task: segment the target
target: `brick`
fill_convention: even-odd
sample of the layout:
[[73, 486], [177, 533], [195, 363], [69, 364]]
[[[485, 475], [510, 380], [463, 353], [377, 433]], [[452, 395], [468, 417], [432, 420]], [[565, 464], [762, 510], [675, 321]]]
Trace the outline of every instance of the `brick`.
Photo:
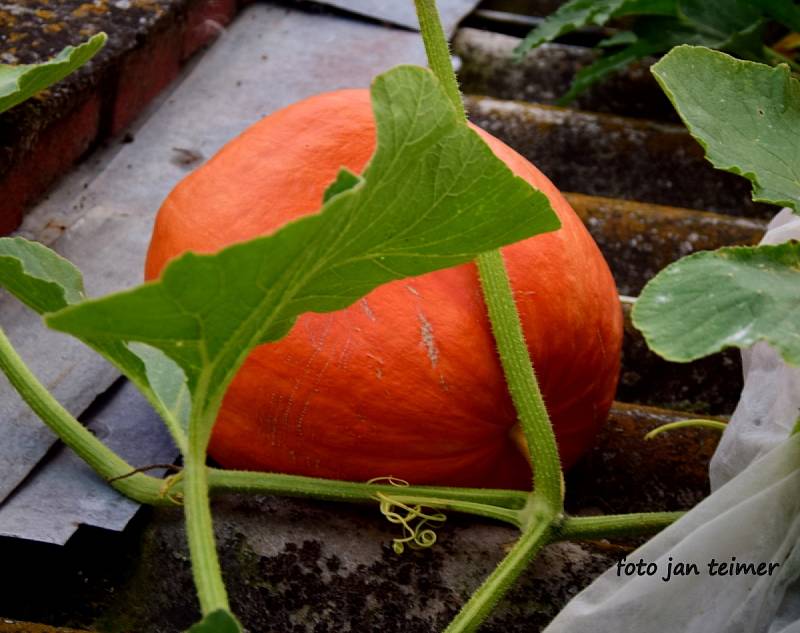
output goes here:
[[178, 27], [173, 22], [169, 27], [153, 34], [144, 46], [132, 52], [122, 60], [113, 108], [110, 132], [112, 136], [124, 130], [140, 113], [179, 73], [181, 62], [181, 39]]

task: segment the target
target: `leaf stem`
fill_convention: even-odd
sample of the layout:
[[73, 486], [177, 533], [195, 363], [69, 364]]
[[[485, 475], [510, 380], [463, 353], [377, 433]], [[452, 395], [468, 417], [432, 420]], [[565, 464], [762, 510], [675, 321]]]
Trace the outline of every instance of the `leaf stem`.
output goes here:
[[542, 520], [528, 528], [503, 560], [464, 606], [445, 631], [445, 633], [469, 633], [477, 630], [492, 610], [522, 572], [529, 564], [542, 547], [548, 543], [551, 532], [551, 517], [545, 515]]
[[[477, 260], [482, 288], [501, 362], [527, 445], [532, 468], [534, 489], [525, 508], [519, 511], [523, 532], [520, 540], [458, 614], [447, 629], [447, 633], [460, 633], [476, 630], [522, 571], [547, 542], [554, 523], [563, 513], [563, 485], [559, 456], [554, 435], [528, 352], [508, 275], [502, 255], [499, 250], [480, 255]], [[439, 19], [434, 0], [414, 0], [430, 66], [458, 110], [464, 112], [456, 77], [451, 64], [448, 46]]]
[[493, 331], [508, 385], [528, 447], [533, 470], [534, 494], [558, 514], [563, 510], [562, 477], [556, 441], [528, 352], [502, 255], [498, 250], [478, 257], [478, 267]]
[[566, 517], [554, 533], [554, 540], [587, 540], [604, 538], [637, 536], [653, 534], [668, 526], [683, 516], [686, 512], [654, 512], [617, 515], [574, 517]]
[[442, 85], [448, 97], [459, 112], [466, 116], [457, 79], [453, 70], [448, 42], [442, 27], [436, 7], [435, 0], [415, 0], [415, 5], [422, 36], [430, 69]]
[[520, 529], [524, 520], [521, 510], [508, 509], [486, 504], [456, 500], [445, 498], [411, 496], [394, 493], [384, 493], [384, 497], [395, 503], [403, 504], [408, 506], [419, 505], [439, 510], [447, 510], [471, 514], [501, 521], [508, 523]]
[[4, 331], [0, 327], [0, 368], [23, 399], [47, 426], [70, 448], [103, 478], [107, 480], [116, 479], [111, 485], [121, 493], [142, 503], [161, 505], [168, 503], [159, 493], [162, 480], [140, 473], [119, 479], [136, 469], [107, 447], [61, 405], [30, 370], [16, 351]]
[[[210, 507], [208, 474], [206, 464], [206, 434], [201, 431], [206, 427], [202, 420], [194, 419], [189, 424], [189, 450], [184, 456], [185, 465], [182, 481], [187, 537], [192, 564], [193, 576], [203, 616], [217, 610], [229, 610], [227, 594], [222, 577], [216, 546]], [[202, 409], [198, 416], [203, 415]]]
[[357, 502], [373, 501], [378, 492], [395, 497], [412, 497], [423, 503], [428, 499], [436, 499], [453, 503], [464, 503], [464, 512], [468, 512], [469, 504], [485, 505], [510, 510], [519, 510], [525, 507], [529, 493], [513, 490], [444, 487], [430, 486], [400, 486], [388, 484], [350, 482], [284, 474], [212, 469], [208, 473], [211, 491], [232, 491], [274, 494], [334, 501]]
[[[483, 291], [500, 357], [510, 391], [528, 447], [534, 474], [534, 494], [544, 500], [558, 514], [562, 509], [562, 486], [560, 462], [555, 438], [528, 353], [506, 268], [500, 250], [480, 255], [477, 260]], [[414, 0], [430, 67], [457, 108], [464, 113], [457, 80], [451, 64], [449, 49], [436, 8], [434, 0]]]

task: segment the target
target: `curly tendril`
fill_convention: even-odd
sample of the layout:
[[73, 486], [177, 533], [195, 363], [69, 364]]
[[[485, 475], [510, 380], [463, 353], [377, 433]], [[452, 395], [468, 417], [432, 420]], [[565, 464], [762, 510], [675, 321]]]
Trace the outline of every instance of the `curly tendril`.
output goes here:
[[[412, 549], [422, 549], [432, 547], [437, 540], [437, 536], [433, 528], [444, 522], [447, 517], [442, 513], [426, 513], [422, 505], [409, 506], [394, 498], [381, 492], [377, 492], [375, 497], [380, 503], [380, 511], [390, 523], [400, 524], [405, 534], [403, 538], [394, 538], [392, 546], [396, 554], [402, 554], [407, 546]], [[407, 481], [389, 476], [385, 477], [379, 477], [369, 480], [367, 484], [386, 483], [400, 488], [410, 485]]]

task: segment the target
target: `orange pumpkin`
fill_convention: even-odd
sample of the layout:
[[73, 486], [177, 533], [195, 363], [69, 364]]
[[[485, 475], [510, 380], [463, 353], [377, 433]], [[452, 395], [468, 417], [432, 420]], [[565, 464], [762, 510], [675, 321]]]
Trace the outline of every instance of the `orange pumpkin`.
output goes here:
[[[530, 487], [530, 467], [510, 437], [516, 418], [494, 345], [474, 263], [384, 285], [347, 309], [327, 314], [305, 314], [284, 340], [258, 347], [250, 354], [227, 393], [211, 438], [210, 453], [222, 466], [364, 481], [377, 476], [395, 476], [412, 482], [487, 487]], [[368, 90], [343, 90], [309, 98], [270, 115], [244, 132], [174, 188], [159, 211], [146, 263], [146, 279], [155, 279], [168, 261], [186, 251], [212, 252], [232, 243], [275, 231], [287, 222], [320, 209], [323, 193], [342, 165], [360, 174], [375, 149], [375, 126]], [[562, 223], [562, 228], [503, 249], [530, 352], [554, 426], [563, 463], [569, 466], [586, 450], [607, 415], [615, 390], [620, 365], [621, 311], [615, 285], [602, 254], [575, 213], [549, 180], [524, 158], [488, 133], [475, 129], [513, 172], [547, 194]]]

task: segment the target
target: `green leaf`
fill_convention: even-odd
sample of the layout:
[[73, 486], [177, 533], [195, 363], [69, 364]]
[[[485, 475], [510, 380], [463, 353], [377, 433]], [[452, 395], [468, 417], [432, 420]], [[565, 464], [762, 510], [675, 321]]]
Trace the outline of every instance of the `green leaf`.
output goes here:
[[560, 36], [585, 26], [590, 25], [602, 26], [619, 10], [625, 5], [626, 0], [572, 0], [562, 5], [527, 35], [525, 39], [515, 48], [515, 53], [520, 57], [530, 50], [555, 39]]
[[32, 309], [40, 314], [57, 311], [71, 304], [79, 302], [85, 298], [82, 275], [79, 270], [68, 261], [50, 249], [40, 244], [16, 237], [18, 238], [0, 238], [0, 284]]
[[598, 42], [597, 48], [613, 48], [625, 45], [634, 44], [638, 39], [635, 33], [631, 31], [619, 31], [613, 35]]
[[717, 168], [744, 176], [753, 183], [753, 199], [789, 207], [800, 213], [800, 145], [797, 141], [800, 128], [800, 86], [786, 66], [771, 67], [756, 63], [737, 60], [725, 54], [698, 47], [680, 46], [672, 51], [651, 69], [672, 102], [691, 133], [706, 150], [706, 157]]
[[[0, 238], [0, 285], [37, 313], [45, 315], [79, 303], [86, 300], [82, 274], [73, 264], [45, 246], [19, 237], [11, 238]], [[84, 342], [109, 360], [136, 384], [162, 416], [179, 446], [185, 445], [185, 435], [181, 429], [185, 422], [185, 407], [179, 383], [183, 380], [181, 372], [172, 361], [156, 350], [147, 351], [143, 345], [141, 354], [135, 353], [121, 341], [96, 339], [91, 337], [85, 337]]]
[[687, 362], [730, 347], [745, 348], [763, 339], [780, 352], [785, 361], [794, 365], [800, 365], [800, 253], [800, 244], [795, 241], [775, 246], [732, 247], [691, 255], [667, 267], [648, 283], [635, 303], [632, 316], [634, 324], [642, 331], [651, 349], [669, 360]]
[[746, 59], [758, 61], [767, 61], [764, 56], [763, 33], [767, 21], [763, 7], [737, 0], [678, 0], [679, 18], [696, 33], [696, 37], [678, 40], [672, 45], [685, 44], [697, 44], [725, 51]]
[[39, 64], [17, 65], [0, 64], [0, 113], [26, 100], [38, 92], [48, 87], [66, 77], [88, 61], [103, 47], [107, 38], [105, 33], [99, 33], [77, 47], [68, 46], [52, 59]]
[[676, 15], [676, 0], [572, 0], [562, 5], [542, 23], [530, 32], [514, 51], [519, 59], [530, 50], [580, 28], [592, 25], [603, 26], [612, 18], [628, 15]]
[[146, 379], [146, 383], [159, 404], [157, 408], [161, 413], [180, 447], [184, 445], [190, 415], [191, 403], [191, 398], [183, 371], [176, 363], [159, 349], [143, 344], [133, 342], [126, 346], [143, 362]]
[[653, 16], [677, 16], [677, 0], [628, 0], [615, 12], [614, 17], [620, 17], [632, 15]]
[[689, 41], [697, 43], [706, 43], [706, 37], [688, 27], [675, 17], [655, 16], [646, 16], [638, 19], [632, 33], [633, 43], [619, 51], [613, 52], [606, 52], [595, 62], [577, 73], [568, 92], [558, 100], [557, 105], [567, 105], [591, 86], [616, 72], [621, 71], [633, 62], [667, 51], [678, 43]]
[[207, 615], [201, 622], [197, 623], [190, 628], [187, 633], [242, 633], [242, 629], [240, 624], [230, 612], [223, 610], [217, 610]]
[[691, 27], [722, 43], [726, 41], [736, 33], [748, 29], [763, 18], [763, 11], [753, 3], [743, 2], [736, 0], [678, 0], [678, 15]]
[[353, 173], [345, 168], [341, 168], [337, 175], [336, 180], [327, 187], [323, 196], [323, 203], [325, 203], [338, 194], [350, 189], [361, 182], [361, 177]]
[[360, 182], [329, 199], [320, 213], [304, 217], [272, 234], [207, 255], [188, 253], [169, 264], [160, 280], [128, 291], [67, 308], [47, 318], [51, 327], [80, 337], [142, 342], [163, 351], [184, 370], [193, 399], [191, 416], [201, 415], [208, 434], [226, 387], [252, 347], [285, 336], [298, 315], [306, 311], [325, 312], [346, 307], [382, 283], [468, 262], [478, 254], [560, 226], [545, 196], [512, 174], [462, 118], [432, 74], [418, 67], [400, 66], [376, 78], [371, 89], [377, 126], [377, 149]]
[[593, 85], [601, 81], [605, 78], [623, 69], [633, 62], [662, 51], [661, 46], [639, 38], [632, 44], [619, 51], [601, 56], [598, 60], [578, 72], [575, 76], [568, 92], [558, 99], [556, 103], [561, 106], [567, 105]]

